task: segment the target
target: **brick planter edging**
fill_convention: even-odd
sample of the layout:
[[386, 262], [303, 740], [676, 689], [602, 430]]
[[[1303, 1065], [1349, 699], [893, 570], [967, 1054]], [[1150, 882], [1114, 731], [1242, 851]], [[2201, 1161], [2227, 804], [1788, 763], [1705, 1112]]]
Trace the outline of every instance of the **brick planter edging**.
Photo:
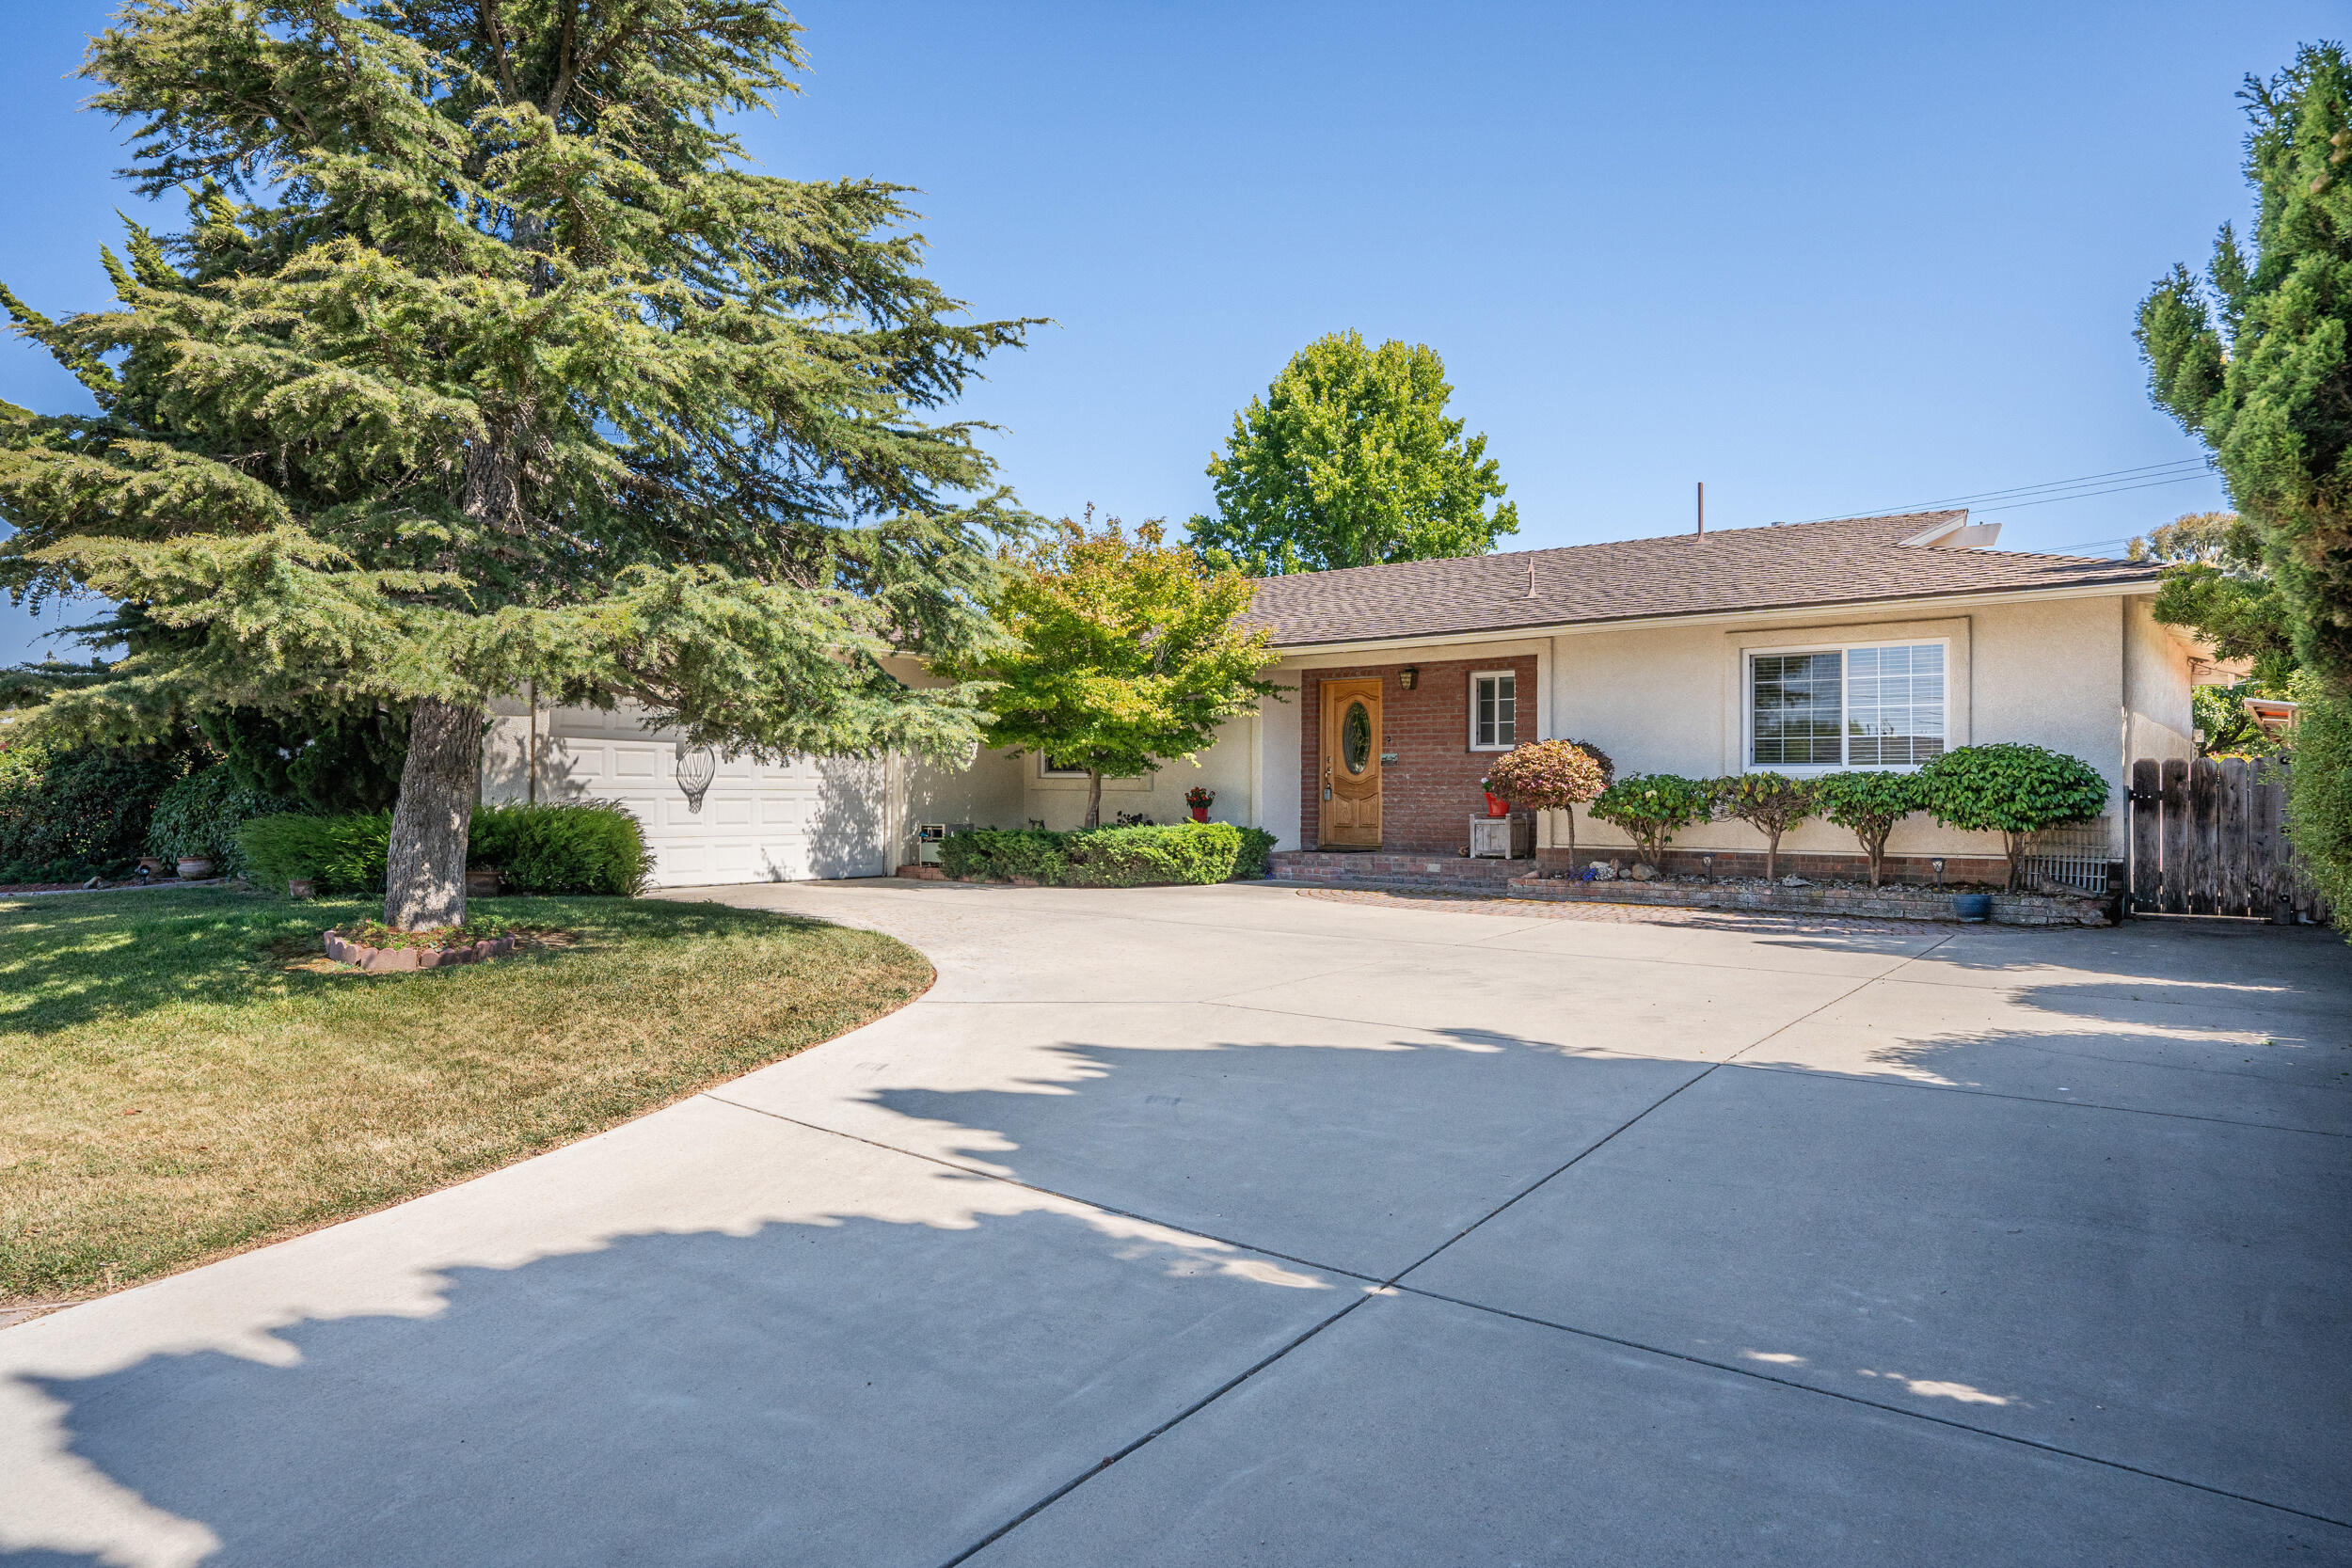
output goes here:
[[516, 939], [512, 936], [484, 940], [455, 948], [378, 948], [350, 942], [335, 930], [325, 932], [325, 950], [330, 958], [371, 973], [412, 972], [478, 962], [487, 958], [505, 956], [514, 950]]
[[[1759, 912], [1805, 913], [1960, 923], [1950, 892], [1904, 886], [1773, 888], [1677, 884], [1597, 884], [1522, 876], [1508, 881], [1508, 896], [1549, 901], [1709, 908]], [[2059, 895], [1994, 893], [1992, 898], [1992, 923], [2023, 926], [2108, 926], [2113, 922], [2106, 900]]]

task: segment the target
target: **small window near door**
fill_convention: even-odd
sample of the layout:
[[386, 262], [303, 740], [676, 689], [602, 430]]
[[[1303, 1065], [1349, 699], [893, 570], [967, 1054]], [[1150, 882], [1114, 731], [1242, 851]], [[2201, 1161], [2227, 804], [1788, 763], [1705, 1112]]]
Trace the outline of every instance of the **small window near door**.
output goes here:
[[1508, 672], [1478, 673], [1470, 676], [1471, 718], [1470, 745], [1472, 750], [1509, 750], [1517, 744], [1516, 673]]

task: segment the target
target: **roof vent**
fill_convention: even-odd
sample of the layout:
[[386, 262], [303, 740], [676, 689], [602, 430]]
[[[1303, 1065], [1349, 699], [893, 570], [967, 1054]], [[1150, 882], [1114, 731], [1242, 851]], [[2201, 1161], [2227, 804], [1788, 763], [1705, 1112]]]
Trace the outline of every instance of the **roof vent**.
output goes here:
[[1903, 546], [1929, 547], [1950, 549], [1971, 549], [1990, 547], [1998, 541], [2002, 525], [1998, 523], [1969, 524], [1964, 512], [1900, 542]]

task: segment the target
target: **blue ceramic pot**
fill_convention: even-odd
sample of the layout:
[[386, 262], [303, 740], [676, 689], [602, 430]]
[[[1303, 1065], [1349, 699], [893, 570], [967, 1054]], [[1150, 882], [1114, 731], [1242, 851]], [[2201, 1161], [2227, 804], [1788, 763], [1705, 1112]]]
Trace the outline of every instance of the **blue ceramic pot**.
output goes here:
[[1953, 910], [1963, 923], [1981, 923], [1989, 920], [1992, 911], [1992, 895], [1988, 894], [1960, 894], [1953, 896]]

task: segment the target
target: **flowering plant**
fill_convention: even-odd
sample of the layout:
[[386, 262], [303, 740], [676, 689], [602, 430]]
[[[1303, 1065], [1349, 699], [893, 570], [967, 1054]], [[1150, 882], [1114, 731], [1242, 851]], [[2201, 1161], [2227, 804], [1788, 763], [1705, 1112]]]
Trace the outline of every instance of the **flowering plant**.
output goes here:
[[1198, 809], [1205, 809], [1214, 803], [1215, 791], [1200, 785], [1194, 785], [1185, 791], [1184, 800], [1188, 807]]

